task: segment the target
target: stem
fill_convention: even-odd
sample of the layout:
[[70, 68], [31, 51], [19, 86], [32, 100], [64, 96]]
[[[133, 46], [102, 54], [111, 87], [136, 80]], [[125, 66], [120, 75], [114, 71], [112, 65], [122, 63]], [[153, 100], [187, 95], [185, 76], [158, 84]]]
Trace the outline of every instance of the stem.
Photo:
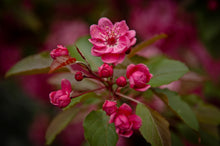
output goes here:
[[90, 65], [86, 59], [77, 46], [76, 47], [76, 48], [81, 57], [85, 60], [88, 66], [90, 67]]
[[141, 103], [141, 102], [137, 100], [125, 95], [118, 92], [115, 93], [115, 94], [124, 98], [132, 101], [137, 103]]
[[88, 93], [100, 90], [105, 88], [107, 87], [102, 87], [92, 90], [84, 92], [74, 96], [73, 96], [69, 98], [74, 98], [85, 94]]

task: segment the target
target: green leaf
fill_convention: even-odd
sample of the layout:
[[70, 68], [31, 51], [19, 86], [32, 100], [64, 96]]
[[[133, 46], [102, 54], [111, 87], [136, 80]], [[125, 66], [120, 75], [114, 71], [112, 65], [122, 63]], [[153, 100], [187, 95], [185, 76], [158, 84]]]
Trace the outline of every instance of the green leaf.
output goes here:
[[177, 135], [172, 132], [171, 131], [171, 135], [172, 145], [175, 146], [184, 146], [181, 140]]
[[147, 141], [147, 142], [151, 143], [152, 146], [170, 146], [171, 144], [171, 138], [169, 128], [169, 123], [158, 113], [149, 109], [143, 104], [138, 104], [136, 110], [136, 114], [141, 117], [142, 121], [142, 125], [140, 129], [140, 131], [143, 136]]
[[149, 83], [152, 87], [155, 87], [160, 86], [166, 84], [168, 84], [174, 81], [179, 79], [181, 77], [186, 73], [188, 72], [188, 68], [182, 63], [178, 61], [168, 59], [163, 57], [158, 57], [160, 58], [155, 58], [151, 60], [146, 64], [149, 68], [151, 74], [153, 74], [153, 76]]
[[102, 65], [103, 63], [100, 57], [96, 57], [91, 54], [91, 49], [93, 45], [87, 40], [91, 37], [87, 36], [84, 36], [86, 37], [83, 37], [76, 41], [76, 44], [72, 46], [68, 46], [67, 48], [69, 51], [71, 56], [75, 58], [76, 58], [77, 61], [81, 61], [85, 62], [82, 57], [81, 57], [77, 51], [75, 46], [76, 45], [79, 49], [80, 51], [86, 59], [91, 66], [92, 70], [98, 70], [98, 67]]
[[44, 73], [48, 73], [50, 65], [52, 62], [52, 60], [49, 54], [49, 52], [42, 52], [42, 53], [30, 56], [27, 57], [23, 59], [17, 63], [6, 73], [5, 77], [13, 76], [13, 75], [30, 74], [35, 74]]
[[158, 40], [162, 39], [167, 37], [167, 35], [162, 33], [163, 34], [156, 35], [148, 40], [144, 41], [137, 45], [133, 48], [132, 49], [131, 53], [127, 56], [130, 58], [133, 57], [137, 52], [143, 49], [148, 46], [149, 46]]
[[48, 144], [48, 145], [52, 143], [56, 136], [64, 129], [65, 129], [68, 124], [69, 124], [79, 111], [79, 108], [69, 108], [69, 109], [62, 112], [55, 117], [49, 126], [46, 132], [46, 137], [45, 135], [46, 140], [46, 144]]
[[195, 115], [187, 103], [184, 102], [176, 92], [171, 91], [167, 89], [160, 89], [158, 88], [153, 90], [156, 95], [162, 99], [175, 114], [181, 119], [191, 128], [197, 131], [198, 131], [199, 127], [198, 122], [195, 116]]
[[104, 111], [100, 110], [96, 111], [93, 111], [88, 115], [84, 121], [83, 125], [84, 129], [84, 133], [85, 137], [88, 141], [91, 146], [112, 146], [116, 145], [118, 139], [118, 135], [116, 134], [114, 125], [113, 123], [111, 124], [108, 123], [109, 119], [109, 118]]

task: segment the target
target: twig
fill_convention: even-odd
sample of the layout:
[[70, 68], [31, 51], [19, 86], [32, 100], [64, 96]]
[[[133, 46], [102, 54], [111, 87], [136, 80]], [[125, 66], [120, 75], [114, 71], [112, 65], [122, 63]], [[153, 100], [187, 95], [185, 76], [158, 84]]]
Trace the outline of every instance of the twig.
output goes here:
[[141, 103], [141, 102], [137, 100], [125, 95], [118, 92], [115, 93], [115, 94], [124, 98], [132, 101], [137, 103]]

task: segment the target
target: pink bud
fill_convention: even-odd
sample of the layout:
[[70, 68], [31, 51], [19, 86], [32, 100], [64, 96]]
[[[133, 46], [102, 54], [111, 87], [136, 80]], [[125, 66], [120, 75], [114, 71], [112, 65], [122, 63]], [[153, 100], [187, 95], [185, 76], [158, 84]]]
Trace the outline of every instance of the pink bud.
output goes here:
[[50, 53], [51, 57], [54, 59], [56, 59], [56, 57], [63, 56], [68, 56], [69, 54], [67, 48], [65, 48], [65, 47], [61, 45], [57, 45], [57, 48], [52, 50]]
[[117, 103], [114, 101], [112, 101], [106, 100], [104, 104], [103, 105], [103, 109], [106, 113], [106, 114], [110, 116], [111, 115], [117, 111], [117, 105], [116, 107]]
[[143, 64], [133, 65], [135, 64], [130, 64], [127, 68], [127, 70], [126, 75], [129, 80], [130, 84], [130, 87], [133, 88], [138, 91], [146, 91], [149, 87], [150, 89], [150, 85], [147, 85], [147, 84], [150, 80], [152, 77], [152, 73], [151, 75], [147, 66]]
[[116, 81], [116, 84], [120, 87], [122, 87], [126, 86], [127, 82], [126, 78], [123, 76], [119, 77]]
[[71, 102], [70, 93], [72, 91], [71, 87], [71, 83], [68, 80], [64, 79], [61, 81], [61, 85], [62, 89], [60, 90], [54, 91], [49, 94], [49, 96], [51, 104], [52, 104], [61, 108], [65, 107]]
[[103, 78], [111, 77], [113, 74], [113, 67], [108, 65], [109, 64], [104, 63], [103, 65], [99, 67], [98, 72], [100, 77], [105, 77]]
[[83, 76], [82, 72], [78, 71], [80, 72], [76, 72], [75, 76], [75, 80], [78, 81], [79, 81], [83, 80]]

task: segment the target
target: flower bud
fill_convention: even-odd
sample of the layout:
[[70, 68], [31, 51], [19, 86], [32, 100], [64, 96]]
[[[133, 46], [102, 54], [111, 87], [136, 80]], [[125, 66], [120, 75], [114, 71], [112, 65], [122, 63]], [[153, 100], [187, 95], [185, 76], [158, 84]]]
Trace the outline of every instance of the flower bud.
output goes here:
[[78, 71], [80, 72], [76, 72], [75, 77], [76, 82], [77, 81], [81, 81], [83, 79], [83, 75], [82, 72]]
[[50, 56], [54, 59], [56, 59], [56, 57], [63, 56], [68, 56], [69, 54], [67, 48], [65, 48], [65, 47], [61, 45], [57, 45], [57, 48], [52, 50], [50, 53]]
[[125, 77], [123, 76], [119, 77], [116, 81], [116, 83], [119, 87], [123, 87], [126, 86], [127, 82]]
[[106, 100], [104, 104], [103, 105], [103, 109], [106, 113], [108, 116], [109, 114], [109, 116], [117, 111], [117, 106], [116, 105], [117, 103], [113, 101]]
[[103, 65], [99, 67], [98, 72], [100, 77], [105, 77], [103, 78], [111, 77], [113, 74], [113, 67], [108, 65], [109, 64], [104, 63]]

